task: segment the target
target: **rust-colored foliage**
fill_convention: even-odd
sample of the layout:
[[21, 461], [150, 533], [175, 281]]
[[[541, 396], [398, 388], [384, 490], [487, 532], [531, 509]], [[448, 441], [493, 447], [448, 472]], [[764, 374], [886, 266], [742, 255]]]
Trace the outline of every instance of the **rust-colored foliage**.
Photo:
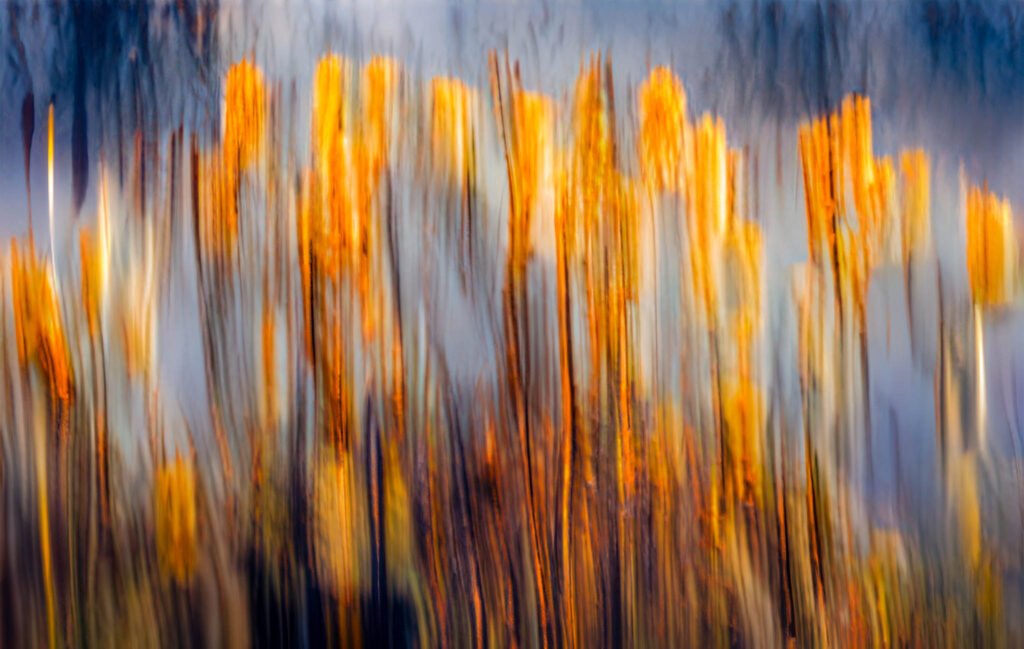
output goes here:
[[242, 171], [254, 165], [262, 153], [266, 138], [267, 112], [267, 93], [262, 73], [255, 64], [246, 59], [231, 66], [225, 77], [224, 130], [223, 136], [225, 165], [234, 170]]
[[[1016, 298], [1018, 244], [1010, 204], [984, 188], [965, 186], [965, 233], [932, 224], [932, 162], [924, 151], [875, 152], [870, 99], [854, 95], [800, 124], [787, 161], [802, 175], [803, 214], [790, 215], [764, 196], [764, 160], [757, 143], [711, 112], [690, 121], [683, 81], [668, 67], [652, 67], [630, 97], [607, 56], [588, 56], [565, 92], [529, 90], [517, 63], [490, 54], [490, 95], [454, 76], [419, 79], [397, 59], [326, 54], [317, 61], [309, 86], [276, 84], [249, 58], [226, 69], [221, 131], [193, 135], [184, 156], [185, 125], [157, 146], [139, 129], [123, 186], [107, 182], [108, 158], [102, 154], [97, 221], [76, 231], [78, 260], [43, 261], [30, 241], [10, 248], [8, 311], [14, 326], [0, 391], [4, 519], [29, 528], [31, 567], [0, 561], [0, 588], [31, 583], [15, 612], [46, 608], [46, 620], [0, 624], [20, 644], [108, 645], [107, 626], [136, 644], [411, 644], [421, 646], [929, 646], [1008, 638], [1015, 546], [993, 533], [1005, 503], [991, 497], [1013, 479], [986, 446], [994, 371], [986, 370], [986, 313]], [[917, 354], [910, 369], [934, 384], [936, 462], [943, 503], [904, 488], [907, 444], [907, 417], [879, 377], [900, 354], [890, 315], [892, 291], [905, 291], [909, 321], [928, 299], [911, 300], [910, 287], [930, 286], [933, 264], [938, 305], [921, 320], [938, 332], [933, 354]], [[962, 279], [934, 258], [933, 238], [965, 237], [969, 316]], [[940, 522], [919, 521], [934, 539], [903, 523], [922, 495]], [[21, 545], [0, 533], [0, 550], [19, 557]], [[902, 261], [903, 285], [884, 276]]]
[[34, 365], [42, 372], [46, 379], [53, 397], [63, 402], [70, 401], [72, 394], [73, 371], [63, 325], [59, 299], [52, 283], [50, 265], [37, 257], [31, 244], [23, 248], [12, 241], [10, 252], [12, 299], [17, 340], [18, 356], [22, 366]]

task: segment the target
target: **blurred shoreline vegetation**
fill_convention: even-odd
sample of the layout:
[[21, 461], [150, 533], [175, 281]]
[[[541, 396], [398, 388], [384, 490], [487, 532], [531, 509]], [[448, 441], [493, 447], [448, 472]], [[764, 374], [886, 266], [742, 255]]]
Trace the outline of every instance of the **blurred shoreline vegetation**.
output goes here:
[[[797, 264], [778, 264], [777, 208], [760, 194], [766, 158], [735, 140], [734, 124], [716, 112], [698, 110], [676, 70], [653, 65], [628, 83], [608, 52], [582, 52], [575, 77], [555, 94], [532, 89], [509, 52], [487, 51], [477, 79], [425, 74], [396, 57], [323, 52], [296, 81], [263, 67], [256, 53], [221, 62], [217, 3], [9, 4], [6, 85], [18, 88], [23, 132], [46, 131], [51, 179], [55, 121], [35, 120], [54, 102], [70, 126], [71, 213], [59, 215], [69, 245], [48, 254], [32, 235], [12, 241], [0, 258], [0, 633], [12, 646], [781, 646], [1017, 646], [1024, 637], [1022, 458], [996, 445], [994, 419], [1004, 417], [1018, 443], [1016, 392], [998, 399], [989, 370], [994, 324], [1017, 309], [1024, 285], [1023, 236], [1009, 200], [961, 168], [958, 195], [922, 147], [879, 152], [871, 97], [847, 92], [801, 111], [787, 148], [793, 161], [794, 224], [784, 234], [802, 247]], [[923, 451], [876, 395], [894, 371], [885, 356], [902, 342], [912, 349], [900, 373], [928, 386]], [[817, 4], [819, 27], [839, 24]]]

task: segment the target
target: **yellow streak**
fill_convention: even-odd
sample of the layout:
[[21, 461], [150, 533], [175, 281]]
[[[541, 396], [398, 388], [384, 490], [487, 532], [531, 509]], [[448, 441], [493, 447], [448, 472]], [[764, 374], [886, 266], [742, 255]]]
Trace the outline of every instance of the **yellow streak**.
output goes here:
[[966, 238], [967, 266], [973, 301], [982, 306], [991, 306], [1005, 303], [1011, 296], [1011, 272], [1016, 260], [1012, 210], [1008, 201], [1000, 198], [986, 189], [973, 186], [968, 189], [966, 208]]
[[155, 476], [154, 501], [157, 553], [162, 572], [179, 583], [188, 583], [195, 571], [198, 551], [198, 531], [196, 505], [196, 489], [194, 469], [191, 462], [184, 460], [179, 453], [174, 461], [157, 467]]
[[47, 438], [46, 416], [43, 410], [43, 401], [36, 398], [35, 403], [36, 441], [35, 450], [38, 506], [37, 504], [40, 541], [40, 550], [42, 555], [43, 573], [47, 611], [48, 644], [52, 648], [57, 647], [56, 630], [55, 591], [53, 581], [53, 564], [51, 548], [49, 510], [48, 504], [46, 442]]
[[675, 191], [679, 189], [683, 172], [682, 165], [687, 126], [686, 119], [687, 100], [682, 84], [668, 68], [658, 67], [653, 69], [638, 91], [638, 103], [640, 122], [640, 130], [638, 146], [643, 176], [655, 190]]
[[904, 264], [908, 263], [912, 255], [928, 247], [930, 238], [930, 181], [929, 160], [927, 154], [921, 150], [912, 150], [901, 154], [900, 161], [902, 183], [901, 187], [902, 205], [902, 248]]
[[473, 125], [476, 106], [478, 100], [476, 91], [457, 79], [451, 78], [434, 78], [431, 84], [432, 108], [432, 144], [434, 155], [434, 166], [456, 186], [462, 186], [475, 175], [475, 135]]
[[231, 167], [242, 171], [255, 163], [263, 148], [265, 137], [266, 115], [266, 92], [262, 73], [259, 68], [248, 60], [244, 60], [232, 65], [225, 76], [224, 140], [225, 162]]

